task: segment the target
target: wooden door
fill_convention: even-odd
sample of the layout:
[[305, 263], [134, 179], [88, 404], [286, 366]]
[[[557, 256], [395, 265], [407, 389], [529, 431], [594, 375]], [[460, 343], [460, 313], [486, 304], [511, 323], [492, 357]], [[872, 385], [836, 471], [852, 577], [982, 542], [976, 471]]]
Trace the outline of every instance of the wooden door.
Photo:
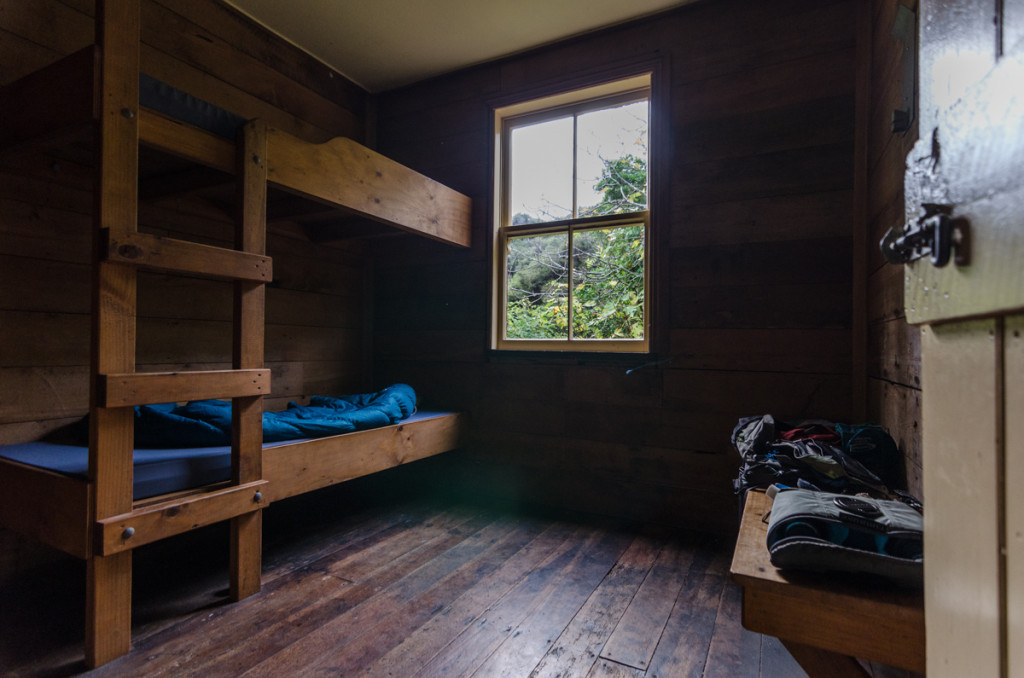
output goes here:
[[1023, 0], [922, 0], [920, 19], [919, 139], [908, 157], [905, 186], [908, 224], [924, 214], [924, 204], [943, 206], [969, 223], [967, 255], [970, 265], [937, 268], [920, 261], [908, 267], [905, 301], [908, 321], [922, 323], [996, 313], [1024, 307], [1024, 281], [1021, 258], [1024, 246], [1021, 208], [1024, 204], [1024, 7]]
[[922, 395], [927, 653], [928, 676], [1024, 676], [1024, 503], [1019, 497], [1024, 476], [1024, 298], [1024, 0], [920, 0], [919, 139], [907, 160], [905, 183], [908, 225], [924, 215], [926, 203], [967, 222], [964, 264], [937, 268], [925, 259], [905, 265], [905, 302], [908, 321], [922, 323]]

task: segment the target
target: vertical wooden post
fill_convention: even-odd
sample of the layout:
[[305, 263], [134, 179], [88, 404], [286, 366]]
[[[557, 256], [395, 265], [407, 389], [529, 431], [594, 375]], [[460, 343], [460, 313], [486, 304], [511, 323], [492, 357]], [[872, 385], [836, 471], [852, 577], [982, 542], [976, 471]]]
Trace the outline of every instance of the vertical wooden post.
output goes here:
[[864, 422], [867, 418], [867, 361], [868, 321], [867, 302], [868, 254], [870, 227], [868, 212], [868, 156], [871, 94], [872, 38], [871, 2], [860, 2], [856, 8], [855, 117], [853, 184], [852, 264], [851, 367], [851, 420]]
[[1003, 597], [1004, 565], [1001, 549], [1003, 467], [1001, 419], [1002, 403], [1002, 331], [1000, 319], [993, 318], [928, 326], [922, 329], [922, 406], [924, 463], [923, 472], [925, 539], [925, 607], [927, 634], [927, 674], [940, 676], [1000, 676], [1003, 653]]
[[[267, 134], [266, 125], [260, 121], [251, 121], [242, 128], [238, 145], [238, 169], [237, 174], [238, 218], [236, 232], [236, 249], [252, 253], [265, 254], [267, 165], [266, 160]], [[235, 281], [234, 334], [234, 369], [263, 368], [265, 311], [265, 288], [263, 283]], [[233, 441], [232, 458], [233, 480], [237, 484], [262, 479], [262, 396], [233, 398]], [[231, 596], [235, 601], [260, 591], [261, 557], [261, 510], [233, 518], [231, 522]]]
[[[100, 249], [109, 238], [133, 232], [137, 229], [138, 124], [140, 7], [138, 1], [97, 1], [97, 39], [101, 52], [96, 99], [99, 139], [94, 213], [95, 235], [93, 287], [89, 473], [94, 489], [91, 505], [91, 522], [128, 511], [132, 509], [133, 413], [131, 408], [102, 408], [97, 385], [101, 374], [135, 371], [136, 274], [134, 267], [101, 261]], [[87, 568], [86, 633], [86, 662], [92, 668], [130, 651], [131, 608], [131, 552], [111, 556], [89, 555]]]
[[781, 640], [783, 645], [808, 676], [828, 676], [832, 678], [870, 678], [870, 674], [865, 670], [855, 658], [823, 650], [810, 646], [785, 640]]
[[1024, 495], [1019, 488], [1024, 487], [1024, 389], [1024, 314], [1007, 317], [1005, 323], [1004, 370], [1005, 484], [1004, 500], [1005, 504], [1006, 584], [1006, 671], [1009, 676], [1024, 675], [1024, 613]]

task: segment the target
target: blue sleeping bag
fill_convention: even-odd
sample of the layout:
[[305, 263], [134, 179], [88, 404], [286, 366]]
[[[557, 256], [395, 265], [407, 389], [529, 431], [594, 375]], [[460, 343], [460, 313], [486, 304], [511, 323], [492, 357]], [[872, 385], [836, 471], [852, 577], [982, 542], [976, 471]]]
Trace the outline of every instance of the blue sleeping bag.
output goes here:
[[[269, 442], [322, 437], [393, 424], [413, 414], [416, 406], [416, 396], [413, 388], [405, 384], [394, 384], [378, 392], [337, 397], [312, 396], [308, 407], [291, 402], [285, 411], [263, 413], [263, 442]], [[135, 446], [145, 448], [186, 447], [206, 447], [231, 445], [231, 402], [223, 400], [201, 400], [182, 405], [168, 404], [137, 406], [135, 410]]]

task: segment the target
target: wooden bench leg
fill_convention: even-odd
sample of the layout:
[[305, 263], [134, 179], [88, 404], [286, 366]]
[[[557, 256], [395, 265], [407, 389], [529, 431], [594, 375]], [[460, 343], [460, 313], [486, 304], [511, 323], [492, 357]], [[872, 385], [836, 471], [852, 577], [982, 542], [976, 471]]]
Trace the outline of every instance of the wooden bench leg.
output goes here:
[[91, 669], [106, 663], [129, 652], [131, 645], [131, 612], [132, 556], [131, 550], [107, 556], [94, 556], [87, 559], [86, 633], [85, 642], [85, 654], [87, 666]]
[[870, 675], [855, 658], [830, 651], [790, 641], [780, 639], [782, 643], [805, 672], [811, 678], [870, 678]]
[[232, 600], [237, 601], [259, 592], [261, 587], [261, 533], [262, 511], [259, 510], [232, 518], [231, 523], [230, 592]]

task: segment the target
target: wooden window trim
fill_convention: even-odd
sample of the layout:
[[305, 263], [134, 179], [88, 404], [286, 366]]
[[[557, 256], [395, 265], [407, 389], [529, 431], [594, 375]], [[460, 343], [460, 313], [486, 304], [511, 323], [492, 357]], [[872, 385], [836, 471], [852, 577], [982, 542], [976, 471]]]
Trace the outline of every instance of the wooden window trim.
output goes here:
[[[511, 225], [507, 196], [509, 191], [508, 140], [512, 128], [569, 115], [577, 115], [630, 102], [646, 100], [651, 107], [653, 73], [648, 72], [643, 74], [495, 108], [495, 170], [493, 232], [491, 349], [498, 351], [509, 351], [607, 353], [651, 353], [651, 317], [652, 239], [650, 210], [611, 215], [567, 219], [537, 224]], [[644, 339], [576, 339], [571, 336], [572, 323], [570, 305], [569, 339], [510, 339], [505, 337], [506, 309], [507, 305], [506, 268], [507, 241], [509, 237], [549, 233], [568, 233], [571, 241], [573, 232], [611, 226], [618, 227], [639, 223], [644, 224]], [[648, 158], [648, 205], [652, 204], [653, 169], [650, 154]], [[577, 207], [574, 194], [573, 209]]]

